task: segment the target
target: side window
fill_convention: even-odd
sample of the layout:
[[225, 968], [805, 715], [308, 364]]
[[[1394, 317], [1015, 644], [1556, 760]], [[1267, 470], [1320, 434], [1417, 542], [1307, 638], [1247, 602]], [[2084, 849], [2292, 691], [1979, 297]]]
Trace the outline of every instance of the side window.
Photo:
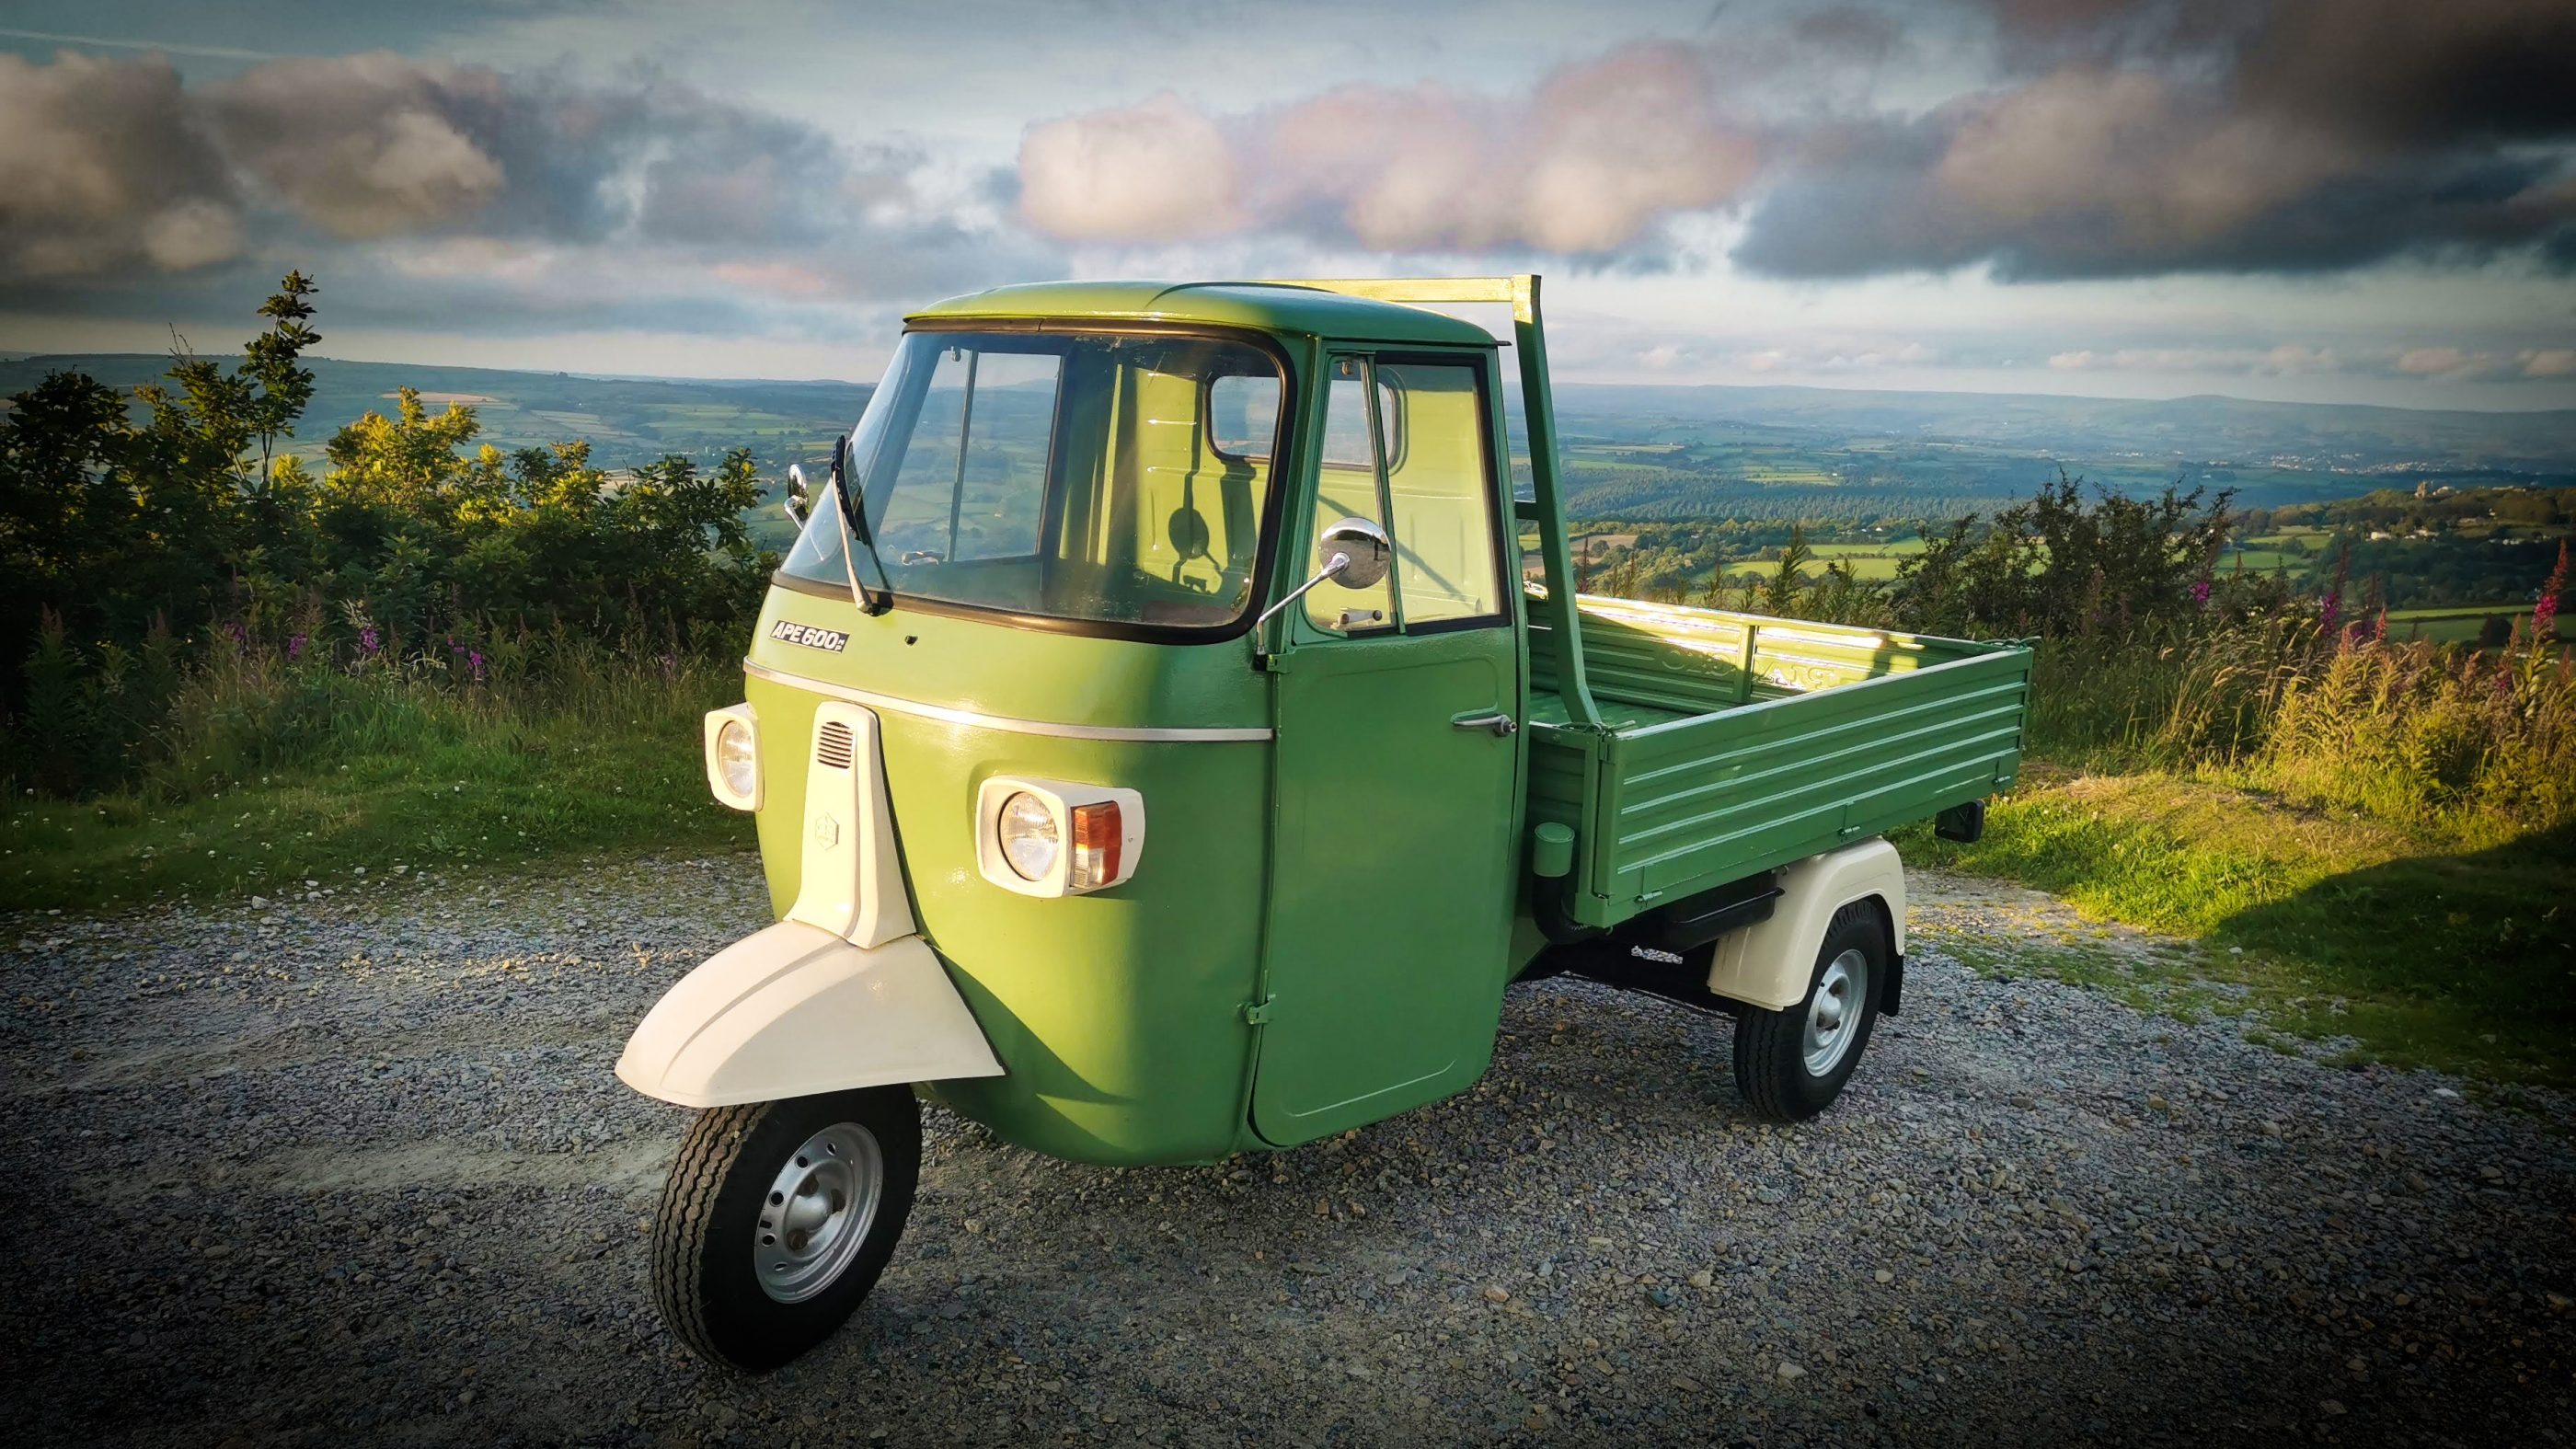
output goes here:
[[[1380, 494], [1377, 451], [1372, 445], [1372, 418], [1367, 381], [1371, 367], [1364, 358], [1335, 358], [1329, 368], [1324, 439], [1318, 466], [1318, 501], [1314, 516], [1318, 531], [1341, 517], [1354, 516], [1388, 526]], [[1328, 582], [1306, 593], [1303, 601], [1308, 621], [1323, 629], [1344, 633], [1387, 627], [1395, 620], [1389, 580], [1381, 580], [1369, 589], [1354, 590]]]
[[1207, 428], [1210, 445], [1220, 458], [1229, 462], [1268, 462], [1275, 440], [1282, 383], [1276, 375], [1225, 374], [1208, 381]]
[[1496, 616], [1504, 611], [1497, 576], [1497, 523], [1493, 475], [1487, 449], [1485, 403], [1476, 367], [1451, 363], [1386, 362], [1376, 369], [1382, 392], [1401, 419], [1402, 452], [1391, 452], [1386, 478], [1396, 556], [1394, 571], [1406, 626]]

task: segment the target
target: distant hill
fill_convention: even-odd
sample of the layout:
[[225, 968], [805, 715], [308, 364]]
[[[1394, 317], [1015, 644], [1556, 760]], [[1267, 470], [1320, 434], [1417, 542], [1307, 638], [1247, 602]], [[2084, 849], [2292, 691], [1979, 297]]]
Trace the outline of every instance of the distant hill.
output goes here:
[[2048, 395], [1873, 391], [1791, 387], [1565, 385], [1555, 389], [1561, 413], [1615, 423], [1665, 420], [1698, 424], [1719, 423], [1920, 441], [1955, 441], [2061, 454], [2137, 453], [2184, 463], [2254, 465], [2289, 459], [2308, 469], [2427, 468], [2562, 474], [2576, 469], [2576, 410], [2489, 412], [2266, 402], [2207, 395], [2165, 400], [2126, 400]]
[[[2040, 395], [1841, 390], [1802, 387], [1642, 386], [1566, 383], [1556, 390], [1579, 513], [1621, 517], [1946, 515], [2020, 495], [2062, 466], [2111, 486], [2139, 491], [2179, 480], [2240, 489], [2240, 502], [2262, 505], [2355, 494], [2425, 476], [2567, 485], [2576, 471], [2576, 410], [2504, 413], [2258, 402], [2212, 396], [2146, 401]], [[672, 452], [707, 461], [747, 444], [773, 477], [795, 460], [816, 468], [863, 410], [870, 387], [841, 381], [661, 379], [313, 359], [317, 390], [295, 448], [314, 455], [334, 430], [370, 410], [387, 410], [398, 386], [416, 386], [432, 406], [461, 401], [477, 409], [487, 441], [506, 449], [588, 438], [602, 467], [629, 467]], [[77, 369], [121, 388], [158, 377], [170, 364], [160, 355], [0, 356], [0, 397], [27, 389], [52, 370]], [[1661, 454], [1622, 454], [1621, 445], [1655, 445]]]
[[[312, 358], [317, 390], [296, 438], [296, 451], [316, 456], [332, 432], [370, 411], [390, 411], [400, 386], [417, 387], [433, 411], [452, 401], [473, 406], [483, 426], [483, 440], [508, 450], [579, 438], [592, 441], [594, 460], [609, 468], [629, 467], [673, 452], [711, 461], [733, 446], [752, 446], [767, 469], [828, 454], [832, 438], [855, 424], [871, 388], [830, 381], [647, 379], [394, 363], [353, 362]], [[119, 389], [156, 379], [171, 365], [165, 355], [105, 354], [0, 358], [0, 397], [22, 392], [51, 371], [75, 369]]]

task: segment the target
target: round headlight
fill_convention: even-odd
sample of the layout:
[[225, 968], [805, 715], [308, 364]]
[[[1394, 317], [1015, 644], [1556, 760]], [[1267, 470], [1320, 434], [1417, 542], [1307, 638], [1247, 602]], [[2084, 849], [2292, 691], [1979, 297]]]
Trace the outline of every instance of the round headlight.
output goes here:
[[754, 795], [758, 779], [758, 765], [752, 728], [741, 719], [732, 719], [721, 725], [717, 742], [717, 758], [720, 774], [728, 790], [740, 799], [748, 800]]
[[1002, 805], [997, 826], [1002, 852], [1012, 871], [1032, 882], [1045, 881], [1055, 869], [1062, 846], [1053, 814], [1042, 800], [1025, 790], [1013, 793]]

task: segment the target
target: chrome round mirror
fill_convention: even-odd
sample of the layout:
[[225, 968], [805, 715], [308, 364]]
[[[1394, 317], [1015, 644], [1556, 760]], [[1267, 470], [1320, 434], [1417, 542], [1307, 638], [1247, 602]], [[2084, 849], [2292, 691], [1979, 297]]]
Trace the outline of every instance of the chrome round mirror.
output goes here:
[[[1394, 550], [1385, 529], [1367, 519], [1354, 516], [1342, 518], [1324, 529], [1318, 540], [1318, 556], [1332, 580], [1346, 589], [1368, 589], [1383, 580], [1391, 566]], [[1336, 569], [1331, 562], [1337, 556], [1344, 561]]]
[[787, 489], [780, 506], [790, 519], [801, 526], [805, 521], [810, 507], [808, 486], [800, 464], [791, 463], [787, 470]]

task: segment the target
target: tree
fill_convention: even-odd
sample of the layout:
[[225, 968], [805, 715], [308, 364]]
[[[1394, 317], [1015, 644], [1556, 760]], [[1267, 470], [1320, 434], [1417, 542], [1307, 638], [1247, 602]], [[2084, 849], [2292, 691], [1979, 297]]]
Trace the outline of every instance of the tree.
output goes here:
[[2099, 488], [2088, 504], [2082, 482], [2061, 472], [2059, 479], [1983, 524], [1971, 516], [1928, 538], [1924, 553], [1900, 562], [1894, 598], [1896, 613], [1911, 627], [1937, 632], [2065, 637], [2184, 622], [2197, 615], [2203, 596], [2193, 587], [2207, 580], [2231, 530], [2230, 491], [2208, 497], [2198, 488], [2142, 500]]
[[1803, 527], [1793, 526], [1789, 539], [1783, 547], [1774, 574], [1764, 583], [1761, 598], [1761, 612], [1777, 617], [1794, 617], [1804, 581], [1801, 571], [1814, 557], [1812, 549], [1806, 542]]
[[322, 339], [307, 324], [315, 309], [309, 300], [319, 289], [299, 271], [290, 271], [258, 313], [273, 320], [272, 327], [246, 344], [244, 361], [238, 372], [259, 389], [248, 407], [248, 421], [259, 440], [261, 456], [260, 481], [264, 488], [272, 474], [274, 441], [280, 436], [292, 436], [294, 424], [311, 400], [315, 376], [299, 364], [302, 354]]

